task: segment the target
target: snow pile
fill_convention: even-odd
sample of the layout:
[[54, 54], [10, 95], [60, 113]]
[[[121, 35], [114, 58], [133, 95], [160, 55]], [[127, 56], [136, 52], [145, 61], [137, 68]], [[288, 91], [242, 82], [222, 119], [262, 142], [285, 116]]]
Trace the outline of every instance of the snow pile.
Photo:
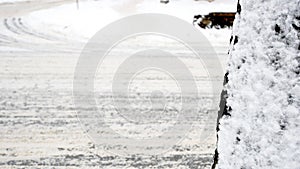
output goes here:
[[27, 0], [1, 0], [0, 3], [0, 4], [11, 3], [24, 2]]
[[217, 0], [211, 3], [206, 1], [182, 0], [173, 0], [167, 4], [159, 3], [159, 1], [145, 0], [118, 0], [114, 1], [108, 0], [95, 1], [93, 0], [79, 1], [79, 9], [77, 9], [75, 2], [73, 3], [67, 4], [54, 8], [37, 11], [30, 14], [29, 17], [37, 23], [45, 23], [45, 29], [57, 29], [61, 32], [80, 35], [88, 38], [95, 34], [99, 30], [105, 26], [123, 17], [130, 15], [142, 13], [162, 13], [178, 17], [192, 24], [194, 15], [205, 14], [215, 11], [222, 12], [231, 12], [236, 10], [235, 3], [231, 0]]
[[227, 104], [232, 109], [230, 112], [231, 116], [223, 118], [220, 123], [219, 141], [218, 145], [219, 149], [219, 168], [226, 169], [234, 169], [241, 168], [245, 169], [266, 168], [295, 169], [300, 169], [300, 104], [299, 100], [300, 96], [299, 60], [300, 54], [299, 38], [300, 34], [299, 30], [300, 0], [285, 1], [279, 0], [269, 0], [265, 1], [253, 0], [241, 0], [241, 14], [238, 16], [233, 29], [233, 34], [238, 36], [238, 43], [232, 47], [228, 64], [229, 80], [227, 87], [228, 91], [228, 97]]

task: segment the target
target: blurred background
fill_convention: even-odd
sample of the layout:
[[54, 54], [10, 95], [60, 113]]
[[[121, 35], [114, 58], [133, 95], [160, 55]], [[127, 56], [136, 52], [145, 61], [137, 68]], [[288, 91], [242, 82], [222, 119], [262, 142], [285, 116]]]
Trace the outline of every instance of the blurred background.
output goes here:
[[[216, 137], [214, 129], [206, 132], [211, 133], [209, 138], [203, 142], [197, 140], [197, 129], [181, 143], [172, 147], [166, 154], [147, 157], [138, 154], [134, 156], [121, 156], [111, 153], [110, 150], [121, 148], [119, 146], [98, 148], [83, 130], [77, 117], [73, 102], [72, 91], [74, 72], [78, 58], [87, 41], [99, 30], [105, 26], [125, 16], [142, 13], [160, 13], [175, 16], [188, 22], [205, 35], [217, 53], [223, 70], [226, 63], [232, 24], [237, 1], [231, 0], [197, 1], [189, 0], [119, 0], [113, 1], [107, 0], [0, 0], [0, 115], [0, 168], [149, 168], [210, 168], [213, 158], [213, 154], [215, 149]], [[125, 53], [144, 43], [143, 39], [129, 41], [118, 49]], [[219, 94], [210, 93], [200, 98], [193, 98], [205, 102], [212, 97], [219, 97]], [[170, 50], [185, 53], [170, 43], [161, 43]], [[99, 94], [98, 102], [105, 102], [106, 96]], [[208, 111], [217, 114], [218, 102], [215, 107]], [[215, 79], [222, 84], [223, 74]], [[210, 124], [214, 127], [217, 119], [211, 119]], [[156, 41], [148, 41], [147, 45], [156, 44]], [[199, 77], [199, 83], [208, 77]]]

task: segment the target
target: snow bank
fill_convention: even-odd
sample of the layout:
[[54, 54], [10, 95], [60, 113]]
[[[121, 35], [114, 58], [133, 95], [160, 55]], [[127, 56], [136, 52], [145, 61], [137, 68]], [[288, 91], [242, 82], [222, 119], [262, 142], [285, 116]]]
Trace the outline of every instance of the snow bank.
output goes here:
[[232, 109], [230, 117], [225, 117], [221, 120], [218, 145], [219, 149], [219, 168], [226, 169], [234, 169], [241, 168], [246, 169], [267, 168], [296, 169], [300, 169], [300, 115], [299, 111], [300, 107], [299, 97], [300, 97], [299, 59], [300, 55], [299, 48], [299, 32], [295, 28], [300, 26], [299, 21], [295, 18], [300, 16], [300, 0], [294, 0], [290, 1], [274, 0], [263, 1], [255, 0], [241, 0], [241, 14], [237, 19], [233, 28], [234, 35], [238, 36], [238, 42], [231, 50], [228, 66], [229, 82], [227, 86], [228, 92], [228, 104]]
[[1, 0], [0, 3], [0, 4], [9, 3], [15, 3], [20, 2], [24, 2], [27, 0]]
[[205, 14], [215, 11], [226, 11], [231, 12], [236, 10], [235, 3], [230, 0], [217, 0], [211, 3], [204, 1], [171, 0], [169, 4], [163, 4], [158, 1], [148, 0], [116, 0], [118, 1], [105, 0], [97, 1], [90, 0], [86, 1], [79, 1], [79, 11], [77, 8], [75, 3], [68, 4], [53, 8], [34, 12], [29, 15], [37, 23], [45, 23], [45, 27], [51, 25], [57, 29], [70, 33], [81, 35], [85, 37], [90, 37], [96, 33], [100, 29], [110, 23], [125, 16], [141, 13], [163, 13], [178, 17], [192, 23], [194, 15]]
[[[236, 2], [229, 0], [216, 0], [210, 3], [206, 1], [182, 0], [173, 0], [166, 4], [159, 3], [159, 1], [145, 0], [118, 0], [116, 1], [106, 0], [96, 1], [91, 0], [87, 1], [79, 1], [79, 11], [74, 3], [59, 6], [54, 8], [46, 9], [30, 13], [26, 21], [34, 28], [38, 30], [51, 30], [67, 35], [64, 37], [72, 37], [71, 40], [76, 39], [86, 41], [103, 27], [125, 16], [140, 13], [163, 13], [178, 17], [192, 24], [194, 15], [207, 14], [210, 12], [231, 12], [236, 11]], [[231, 31], [230, 29], [205, 29], [207, 30], [199, 29], [210, 41], [217, 52], [224, 69], [227, 57], [228, 48], [223, 45], [229, 43]]]

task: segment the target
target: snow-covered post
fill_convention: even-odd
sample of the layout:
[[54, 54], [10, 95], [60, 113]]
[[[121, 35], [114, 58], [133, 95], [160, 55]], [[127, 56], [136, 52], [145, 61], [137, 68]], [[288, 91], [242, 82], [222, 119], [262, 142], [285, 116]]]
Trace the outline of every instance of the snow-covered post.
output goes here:
[[300, 0], [268, 0], [264, 1], [258, 0], [240, 0], [241, 9], [240, 14], [237, 14], [233, 29], [233, 41], [227, 68], [228, 74], [228, 82], [226, 86], [228, 96], [227, 101], [230, 116], [223, 116], [220, 122], [218, 137], [218, 151], [219, 155], [218, 162], [218, 167], [222, 169], [278, 168], [283, 169], [300, 169], [300, 115], [299, 111], [300, 107], [300, 80], [299, 75], [300, 49], [299, 40], [300, 34], [299, 30], [300, 26]]

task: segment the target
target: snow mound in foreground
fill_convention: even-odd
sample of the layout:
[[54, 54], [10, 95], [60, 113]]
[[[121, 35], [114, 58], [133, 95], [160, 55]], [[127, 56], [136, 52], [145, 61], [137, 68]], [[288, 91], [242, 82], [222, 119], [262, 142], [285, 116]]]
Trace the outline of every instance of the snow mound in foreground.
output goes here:
[[275, 0], [262, 1], [254, 0], [241, 0], [241, 14], [237, 17], [233, 29], [234, 36], [238, 36], [238, 43], [232, 47], [227, 70], [229, 72], [227, 89], [228, 93], [227, 105], [231, 107], [231, 117], [223, 117], [220, 123], [219, 142], [219, 168], [226, 169], [235, 168], [241, 168], [245, 169], [254, 168], [267, 168], [296, 169], [300, 168], [300, 110], [299, 61], [300, 54], [299, 38], [300, 34], [299, 30], [300, 0], [287, 1]]

